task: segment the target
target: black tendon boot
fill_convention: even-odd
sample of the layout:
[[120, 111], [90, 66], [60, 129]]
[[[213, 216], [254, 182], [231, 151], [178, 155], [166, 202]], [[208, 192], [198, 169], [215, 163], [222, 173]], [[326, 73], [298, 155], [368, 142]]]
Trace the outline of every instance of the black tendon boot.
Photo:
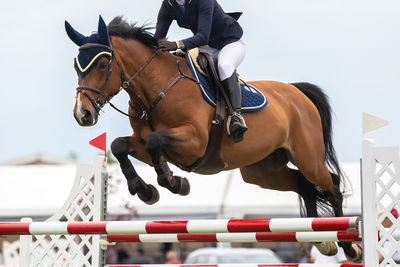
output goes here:
[[244, 134], [247, 129], [245, 122], [241, 114], [241, 91], [239, 83], [236, 72], [234, 72], [232, 76], [222, 81], [222, 84], [228, 97], [233, 109], [233, 113], [229, 117], [227, 122], [227, 126], [228, 134], [233, 138], [235, 143], [242, 142]]

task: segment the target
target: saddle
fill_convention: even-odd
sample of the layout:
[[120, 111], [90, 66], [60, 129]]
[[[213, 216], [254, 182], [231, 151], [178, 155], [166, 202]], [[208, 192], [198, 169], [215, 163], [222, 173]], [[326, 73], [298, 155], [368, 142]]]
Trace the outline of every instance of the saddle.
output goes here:
[[[215, 66], [212, 58], [208, 55], [199, 53], [199, 49], [192, 49], [182, 55], [187, 58], [186, 59], [191, 70], [192, 74], [198, 83], [198, 86], [206, 102], [215, 108], [216, 105], [215, 96], [217, 90], [225, 99], [229, 112], [230, 106], [229, 99], [226, 98], [225, 92], [222, 86]], [[268, 105], [268, 99], [262, 92], [252, 85], [247, 83], [244, 78], [239, 76], [239, 79], [242, 97], [242, 113], [258, 111], [264, 108]]]
[[197, 64], [199, 65], [200, 69], [199, 71], [205, 73], [212, 85], [212, 87], [216, 90], [216, 94], [217, 94], [221, 95], [226, 104], [226, 106], [230, 114], [234, 113], [233, 112], [233, 109], [228, 97], [226, 94], [224, 89], [220, 81], [219, 75], [216, 69], [216, 65], [215, 65], [214, 61], [210, 55], [203, 53], [199, 53], [198, 57], [197, 58]]

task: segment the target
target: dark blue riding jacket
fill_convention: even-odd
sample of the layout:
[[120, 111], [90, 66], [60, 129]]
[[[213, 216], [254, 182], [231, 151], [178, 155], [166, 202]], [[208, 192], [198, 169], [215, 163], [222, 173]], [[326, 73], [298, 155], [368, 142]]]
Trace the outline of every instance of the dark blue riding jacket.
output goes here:
[[179, 26], [183, 28], [190, 29], [195, 36], [182, 40], [186, 50], [201, 46], [206, 45], [217, 49], [221, 49], [225, 46], [240, 39], [243, 34], [243, 30], [237, 21], [231, 16], [224, 12], [222, 8], [216, 0], [186, 0], [185, 7], [185, 15], [175, 0], [164, 0], [158, 15], [155, 37], [159, 39], [165, 38], [168, 32], [170, 26], [173, 20], [176, 20]]

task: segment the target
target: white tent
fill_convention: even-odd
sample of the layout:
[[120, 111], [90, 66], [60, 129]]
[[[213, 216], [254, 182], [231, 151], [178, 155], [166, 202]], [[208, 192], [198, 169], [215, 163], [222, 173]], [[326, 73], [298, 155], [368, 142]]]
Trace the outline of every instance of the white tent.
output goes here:
[[[132, 214], [133, 211], [141, 217], [151, 218], [176, 217], [228, 217], [237, 218], [253, 216], [263, 217], [278, 216], [299, 216], [299, 211], [297, 194], [280, 192], [263, 189], [257, 186], [244, 183], [238, 171], [225, 172], [215, 175], [205, 176], [184, 172], [172, 166], [173, 174], [188, 178], [192, 187], [189, 195], [184, 197], [172, 194], [167, 190], [158, 186], [156, 180], [156, 174], [153, 168], [143, 165], [137, 165], [136, 169], [139, 175], [149, 183], [156, 185], [160, 193], [160, 201], [152, 206], [148, 206], [139, 200], [137, 196], [131, 196], [127, 190], [126, 181], [117, 164], [109, 167], [110, 178], [109, 183], [108, 211], [110, 215]], [[76, 165], [29, 165], [27, 166], [0, 166], [0, 217], [4, 218], [37, 217], [44, 217], [49, 216], [62, 206], [68, 195], [74, 181]], [[360, 175], [358, 163], [345, 163], [341, 165], [349, 178], [347, 184], [351, 186], [350, 195], [346, 198], [345, 207], [345, 214], [352, 215], [360, 214], [361, 207], [360, 200]]]
[[39, 217], [43, 216], [47, 217], [51, 215], [62, 206], [67, 197], [72, 186], [75, 178], [76, 165], [38, 165], [10, 166], [4, 165], [0, 166], [0, 217], [6, 218], [9, 217]]

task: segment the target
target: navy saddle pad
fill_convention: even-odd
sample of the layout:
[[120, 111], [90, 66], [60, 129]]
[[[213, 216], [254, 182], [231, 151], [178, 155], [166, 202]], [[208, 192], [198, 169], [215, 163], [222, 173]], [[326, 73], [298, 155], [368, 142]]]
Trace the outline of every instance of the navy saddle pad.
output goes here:
[[[268, 103], [268, 99], [255, 87], [251, 85], [244, 83], [246, 84], [241, 84], [242, 102], [242, 112], [246, 112], [257, 111], [262, 109], [266, 107]], [[198, 85], [204, 98], [211, 106], [216, 107], [215, 91], [210, 84], [208, 78], [201, 74], [194, 65], [190, 56], [188, 53], [185, 53], [185, 56], [190, 68], [192, 73], [196, 80], [200, 82]]]

